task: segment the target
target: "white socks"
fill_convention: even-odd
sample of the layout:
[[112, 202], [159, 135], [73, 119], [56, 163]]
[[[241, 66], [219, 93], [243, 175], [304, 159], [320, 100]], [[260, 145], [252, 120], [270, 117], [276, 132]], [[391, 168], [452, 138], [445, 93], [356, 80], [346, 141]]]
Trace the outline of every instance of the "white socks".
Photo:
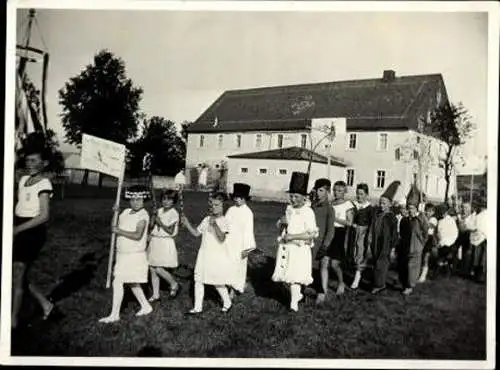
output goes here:
[[352, 289], [357, 289], [358, 287], [362, 276], [361, 271], [357, 270], [355, 273], [354, 281], [353, 282], [351, 286]]
[[194, 311], [201, 312], [203, 307], [204, 293], [204, 284], [199, 282], [195, 282], [194, 287]]
[[292, 284], [290, 285], [291, 299], [290, 308], [294, 311], [298, 311], [298, 305], [299, 301], [303, 298], [303, 296], [300, 291], [300, 287], [301, 288], [299, 284]]

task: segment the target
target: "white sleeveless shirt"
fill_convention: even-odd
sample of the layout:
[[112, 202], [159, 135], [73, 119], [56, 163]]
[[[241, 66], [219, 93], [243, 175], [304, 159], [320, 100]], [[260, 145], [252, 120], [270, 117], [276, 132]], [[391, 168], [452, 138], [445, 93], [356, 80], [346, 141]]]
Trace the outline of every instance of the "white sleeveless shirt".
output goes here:
[[[353, 208], [354, 208], [354, 204], [350, 201], [346, 200], [344, 203], [336, 205], [332, 205], [335, 211], [335, 217], [338, 218], [346, 220], [347, 218], [347, 211]], [[334, 226], [334, 227], [343, 228], [346, 226], [336, 222], [335, 221]]]

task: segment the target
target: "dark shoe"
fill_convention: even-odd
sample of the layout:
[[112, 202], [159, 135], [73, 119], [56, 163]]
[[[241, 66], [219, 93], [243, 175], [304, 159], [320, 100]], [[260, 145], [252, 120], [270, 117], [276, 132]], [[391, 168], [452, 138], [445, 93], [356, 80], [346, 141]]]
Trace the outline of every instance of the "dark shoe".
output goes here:
[[380, 287], [374, 288], [372, 289], [371, 294], [378, 294], [385, 290], [386, 288], [386, 286], [382, 287]]
[[169, 296], [173, 299], [177, 297], [179, 294], [181, 290], [181, 285], [179, 284], [177, 284], [176, 287], [171, 289], [170, 292]]

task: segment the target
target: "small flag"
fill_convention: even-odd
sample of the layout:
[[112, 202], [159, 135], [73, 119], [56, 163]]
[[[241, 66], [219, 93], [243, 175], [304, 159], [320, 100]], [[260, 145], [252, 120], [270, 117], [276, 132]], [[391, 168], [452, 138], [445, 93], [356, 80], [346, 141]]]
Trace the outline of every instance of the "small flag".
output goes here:
[[126, 150], [124, 145], [89, 135], [83, 133], [82, 138], [81, 163], [81, 167], [87, 169], [107, 174], [114, 177], [120, 178], [123, 176]]

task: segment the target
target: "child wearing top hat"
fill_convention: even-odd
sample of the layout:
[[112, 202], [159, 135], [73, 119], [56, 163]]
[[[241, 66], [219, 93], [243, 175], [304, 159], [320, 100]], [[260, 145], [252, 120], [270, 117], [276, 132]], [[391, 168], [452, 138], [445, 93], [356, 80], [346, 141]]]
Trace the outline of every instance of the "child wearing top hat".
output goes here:
[[298, 303], [303, 297], [301, 290], [301, 286], [307, 286], [313, 282], [312, 273], [312, 253], [313, 241], [318, 235], [318, 229], [316, 223], [315, 215], [312, 209], [306, 205], [308, 178], [308, 174], [293, 171], [289, 188], [290, 204], [291, 206], [286, 218], [286, 226], [280, 239], [278, 248], [275, 268], [271, 279], [276, 282], [281, 282], [289, 284], [291, 296], [290, 307], [291, 311], [298, 311]]
[[[335, 212], [329, 201], [329, 197], [331, 190], [331, 181], [325, 178], [316, 179], [313, 189], [314, 193], [312, 205], [318, 227], [318, 238], [316, 239], [315, 246], [312, 251], [313, 253], [313, 260], [317, 260], [321, 261], [326, 255], [328, 249], [333, 239], [335, 230], [334, 227]], [[316, 301], [318, 305], [324, 301], [327, 288], [327, 281], [321, 280], [321, 291], [318, 293]]]
[[254, 232], [254, 216], [252, 210], [248, 207], [247, 202], [250, 198], [250, 185], [242, 183], [235, 183], [233, 186], [233, 191], [230, 195], [234, 203], [227, 211], [225, 216], [228, 222], [230, 230], [234, 230], [229, 234], [226, 242], [234, 258], [236, 271], [235, 276], [235, 281], [232, 286], [231, 295], [234, 296], [234, 292], [244, 293], [246, 283], [248, 254], [256, 248]]
[[418, 207], [421, 199], [419, 190], [413, 185], [408, 194], [406, 204], [407, 204], [408, 216], [401, 219], [400, 226], [400, 241], [397, 252], [398, 260], [399, 277], [403, 287], [403, 294], [407, 295], [411, 294], [416, 284], [419, 277], [422, 259], [422, 253], [427, 240], [429, 227], [427, 219], [423, 213], [418, 211]]
[[130, 286], [133, 293], [142, 307], [135, 315], [140, 316], [146, 315], [152, 312], [152, 307], [146, 298], [140, 284], [147, 283], [148, 277], [148, 261], [146, 251], [149, 218], [149, 214], [144, 208], [144, 200], [150, 197], [148, 189], [140, 185], [134, 185], [125, 191], [124, 197], [130, 201], [130, 207], [123, 210], [119, 216], [117, 226], [112, 225], [112, 232], [117, 235], [116, 244], [116, 259], [114, 270], [112, 309], [110, 315], [99, 320], [99, 322], [106, 323], [114, 322], [120, 320], [120, 310], [124, 292], [124, 285], [126, 284]]
[[397, 227], [397, 219], [392, 210], [392, 203], [395, 195], [400, 185], [400, 181], [393, 181], [379, 198], [379, 206], [376, 210], [371, 222], [368, 238], [370, 244], [374, 270], [373, 277], [373, 282], [372, 293], [376, 294], [382, 291], [386, 288], [386, 279], [390, 263], [390, 257], [392, 249], [396, 246], [398, 240]]

